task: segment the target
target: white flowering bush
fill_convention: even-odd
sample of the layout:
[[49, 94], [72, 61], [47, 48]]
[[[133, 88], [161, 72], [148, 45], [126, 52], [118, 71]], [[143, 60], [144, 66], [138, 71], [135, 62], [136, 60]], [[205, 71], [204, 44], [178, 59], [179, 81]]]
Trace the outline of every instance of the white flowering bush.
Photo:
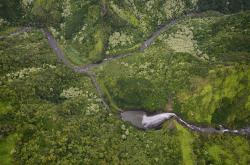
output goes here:
[[14, 81], [12, 80], [23, 79], [27, 78], [32, 74], [37, 73], [45, 70], [49, 68], [51, 69], [55, 69], [56, 67], [56, 66], [48, 64], [45, 64], [41, 67], [35, 67], [25, 68], [16, 72], [12, 73], [9, 73], [5, 75], [5, 78], [7, 78], [9, 82]]
[[65, 18], [69, 17], [72, 13], [71, 5], [70, 0], [64, 0], [63, 2], [63, 6], [62, 4], [63, 9], [62, 16]]
[[86, 104], [85, 113], [87, 115], [92, 115], [99, 112], [103, 108], [100, 105], [100, 99], [94, 93], [90, 92], [87, 89], [83, 90], [77, 87], [69, 87], [71, 88], [64, 89], [60, 95], [60, 97], [68, 99], [78, 100], [76, 99], [85, 100], [85, 106]]
[[192, 26], [191, 28], [184, 26], [180, 26], [178, 30], [175, 32], [168, 35], [166, 34], [161, 35], [159, 38], [159, 40], [160, 40], [167, 44], [168, 47], [169, 45], [169, 48], [176, 52], [183, 53], [188, 53], [192, 55], [201, 60], [208, 60], [209, 58], [209, 56], [204, 53], [200, 50], [199, 50], [197, 42], [194, 38], [194, 36], [192, 30]]
[[122, 33], [118, 32], [114, 32], [109, 38], [109, 46], [110, 48], [114, 48], [120, 46], [128, 46], [133, 44], [134, 42], [133, 36], [126, 35], [125, 33], [121, 32]]
[[49, 29], [54, 37], [57, 37], [61, 34], [53, 27], [49, 27]]
[[8, 24], [8, 22], [2, 18], [0, 18], [0, 27], [1, 27]]
[[83, 43], [83, 41], [86, 37], [86, 30], [88, 25], [86, 24], [84, 25], [83, 26], [79, 32], [74, 36], [73, 40], [74, 42], [77, 41], [81, 44]]
[[177, 15], [183, 12], [185, 8], [185, 4], [183, 0], [168, 0], [163, 4], [163, 8], [165, 16], [167, 19], [171, 18], [175, 15]]
[[91, 102], [91, 103], [87, 105], [86, 114], [87, 115], [89, 115], [100, 112], [102, 108], [101, 108], [99, 104], [95, 102]]
[[30, 5], [31, 5], [34, 0], [22, 0], [22, 5], [24, 5], [26, 7]]
[[62, 90], [64, 91], [60, 94], [60, 96], [68, 99], [73, 98], [84, 96], [84, 95], [83, 91], [76, 87], [71, 87], [67, 89]]
[[[123, 19], [127, 21], [133, 25], [137, 27], [146, 35], [151, 32], [155, 30], [159, 25], [161, 25], [171, 18], [181, 15], [184, 11], [188, 10], [192, 10], [197, 4], [197, 0], [167, 0], [159, 2], [158, 0], [148, 0], [143, 2], [143, 5], [138, 5], [139, 3], [134, 0], [125, 0], [123, 4], [118, 2], [110, 1], [110, 5], [112, 10]], [[134, 19], [136, 21], [131, 21]]]

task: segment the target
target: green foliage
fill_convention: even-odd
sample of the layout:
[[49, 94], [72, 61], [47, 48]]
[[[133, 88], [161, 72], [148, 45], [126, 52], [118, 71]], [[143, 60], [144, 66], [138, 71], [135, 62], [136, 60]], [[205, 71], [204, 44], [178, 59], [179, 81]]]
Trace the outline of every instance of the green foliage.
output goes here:
[[[210, 123], [221, 124], [225, 125], [228, 127], [242, 127], [246, 126], [249, 122], [250, 109], [247, 106], [248, 102], [249, 90], [250, 90], [247, 82], [249, 82], [249, 67], [245, 66], [240, 66], [236, 67], [232, 67], [214, 70], [211, 70], [209, 76], [207, 80], [202, 80], [205, 82], [203, 85], [199, 84], [198, 90], [189, 91], [189, 94], [180, 94], [179, 99], [182, 105], [180, 111], [184, 115], [190, 120], [194, 121]], [[195, 84], [195, 80], [193, 83]]]
[[234, 0], [199, 0], [197, 5], [198, 5], [199, 10], [202, 11], [211, 10], [215, 10], [226, 13], [233, 12], [238, 12], [244, 10], [249, 10], [250, 8], [250, 4], [248, 0], [240, 0], [242, 1]]
[[[217, 21], [211, 25], [210, 33], [209, 31], [206, 35], [206, 38], [203, 38], [203, 42], [201, 39], [200, 47], [211, 57], [212, 56], [219, 61], [219, 60], [228, 61], [238, 61], [242, 63], [246, 62], [250, 62], [249, 61], [248, 55], [250, 51], [247, 43], [250, 41], [249, 34], [250, 21], [249, 16], [250, 12], [246, 12], [238, 14], [237, 14], [230, 16], [220, 18], [222, 19], [217, 19]], [[200, 34], [196, 32], [196, 36], [200, 36]]]
[[17, 22], [23, 14], [21, 2], [21, 0], [10, 1], [8, 0], [2, 0], [0, 3], [0, 18], [2, 18], [7, 19], [7, 20], [12, 22], [16, 21]]
[[168, 20], [174, 17], [176, 17], [191, 9], [196, 5], [196, 1], [186, 0], [177, 0], [179, 1], [170, 0], [166, 1], [162, 0], [157, 0], [159, 1], [154, 0], [146, 1], [143, 6], [140, 1], [136, 0], [130, 1], [128, 0], [121, 2], [117, 0], [112, 0], [109, 4], [112, 11], [116, 13], [119, 17], [135, 27], [139, 28], [144, 34], [146, 36], [147, 36], [159, 26]]
[[182, 157], [184, 164], [188, 165], [190, 164], [194, 164], [196, 160], [195, 160], [194, 156], [192, 143], [194, 142], [194, 137], [195, 139], [194, 135], [189, 132], [182, 126], [176, 123], [176, 125], [178, 132], [178, 137], [181, 144], [182, 156]]
[[45, 64], [51, 63], [53, 66], [56, 62], [56, 57], [52, 56], [52, 52], [48, 47], [46, 40], [41, 32], [37, 31], [34, 31], [30, 33], [23, 33], [17, 36], [10, 37], [2, 39], [1, 38], [0, 45], [1, 50], [0, 53], [0, 69], [1, 67], [0, 75], [4, 75], [3, 74], [15, 72], [24, 68], [31, 67], [41, 67]]
[[16, 142], [18, 138], [18, 135], [17, 134], [14, 134], [10, 135], [4, 138], [0, 138], [0, 163], [3, 165], [11, 165], [13, 162], [12, 154], [15, 148]]
[[61, 14], [63, 18], [60, 23], [50, 28], [53, 34], [60, 42], [65, 51], [64, 51], [66, 55], [74, 64], [79, 65], [98, 62], [102, 59], [102, 55], [104, 48], [104, 43], [106, 36], [105, 32], [107, 28], [104, 26], [103, 21], [101, 15], [100, 7], [96, 1], [91, 2], [85, 1], [77, 1], [73, 3], [70, 3], [70, 0], [65, 0], [62, 6], [63, 10]]
[[146, 109], [150, 111], [155, 111], [164, 108], [167, 101], [168, 96], [174, 93], [176, 93], [180, 90], [189, 86], [189, 77], [192, 73], [191, 72], [192, 68], [190, 64], [191, 61], [197, 61], [190, 56], [185, 55], [166, 51], [160, 47], [152, 47], [143, 54], [139, 53], [128, 58], [123, 60], [119, 60], [115, 62], [112, 62], [99, 69], [98, 72], [100, 81], [104, 83], [108, 90], [112, 98], [118, 105], [120, 107], [127, 109], [135, 109], [139, 108]]
[[[102, 164], [114, 163], [132, 164], [135, 162], [146, 164], [161, 162], [165, 164], [170, 164], [181, 163], [179, 143], [175, 137], [175, 133], [164, 130], [157, 132], [150, 132], [146, 134], [134, 128], [123, 124], [116, 116], [116, 114], [110, 113], [103, 109], [100, 100], [97, 96], [89, 78], [76, 74], [56, 63], [54, 63], [53, 56], [48, 56], [50, 60], [44, 67], [35, 59], [26, 66], [18, 65], [13, 68], [13, 73], [9, 74], [8, 70], [2, 72], [0, 91], [0, 98], [5, 102], [1, 104], [5, 112], [1, 111], [0, 121], [1, 129], [1, 136], [4, 136], [3, 143], [1, 143], [4, 157], [1, 160], [1, 164], [8, 161], [23, 164], [75, 164], [79, 163], [90, 164]], [[10, 143], [6, 143], [6, 139], [12, 136], [13, 131], [21, 135], [19, 139], [11, 140], [11, 147], [8, 147]], [[23, 57], [25, 61], [33, 55], [27, 53], [31, 50], [24, 49], [23, 52], [28, 55]], [[9, 48], [9, 52], [21, 43], [12, 43], [14, 48]], [[27, 39], [33, 39], [37, 36], [28, 35]], [[11, 131], [6, 129], [10, 126], [14, 128]], [[154, 143], [157, 141], [162, 141], [161, 143]], [[9, 67], [10, 63], [4, 65]]]
[[[214, 135], [198, 135], [171, 121], [163, 125], [161, 130], [141, 131], [120, 120], [117, 116], [117, 110], [106, 111], [103, 106], [90, 79], [84, 75], [75, 73], [56, 61], [56, 57], [49, 47], [41, 32], [35, 30], [31, 32], [0, 39], [0, 164], [170, 164], [249, 164], [250, 158], [249, 139], [242, 136]], [[204, 123], [214, 125], [222, 124], [230, 128], [244, 127], [249, 124], [250, 97], [249, 78], [250, 73], [249, 64], [249, 12], [245, 12], [224, 16], [214, 12], [208, 12], [195, 18], [187, 18], [163, 33], [155, 43], [143, 52], [137, 52], [131, 56], [107, 63], [95, 70], [100, 85], [110, 102], [112, 108], [133, 109], [145, 109], [149, 111], [161, 111], [165, 108], [169, 95], [173, 96], [174, 106], [174, 112], [179, 114], [183, 119], [198, 123]], [[139, 44], [160, 25], [171, 18], [177, 17], [196, 7], [197, 0], [147, 0], [143, 5], [141, 0], [110, 1], [68, 0], [24, 0], [21, 5], [24, 10], [24, 22], [35, 21], [39, 23], [46, 24], [64, 49], [66, 55], [74, 64], [81, 65], [100, 61], [103, 57], [103, 51], [110, 55], [136, 50]], [[247, 1], [241, 1], [237, 4], [232, 1], [224, 8], [224, 1], [212, 1], [212, 9], [217, 9], [224, 12], [235, 11], [247, 8]], [[13, 2], [4, 2], [4, 19], [15, 20], [20, 17], [19, 1]], [[17, 29], [6, 22], [0, 29], [0, 34], [5, 35]], [[115, 32], [122, 34], [117, 37], [112, 37]], [[109, 38], [113, 39], [109, 46]]]
[[120, 105], [126, 109], [130, 108], [128, 107], [133, 107], [144, 108], [148, 107], [147, 105], [143, 105], [144, 102], [149, 104], [150, 105], [151, 104], [151, 100], [149, 96], [152, 94], [152, 83], [150, 83], [150, 81], [143, 79], [127, 78], [129, 79], [121, 79], [117, 81], [117, 87], [113, 90], [111, 90], [111, 95], [115, 95], [116, 96], [114, 99], [118, 105]]
[[35, 0], [33, 3], [32, 13], [35, 21], [40, 24], [40, 23], [48, 25], [55, 24], [57, 24], [60, 20], [60, 14], [58, 10], [60, 9], [59, 5], [60, 1], [58, 0]]
[[195, 142], [195, 147], [194, 151], [197, 155], [197, 163], [200, 164], [217, 164], [215, 165], [224, 164], [228, 165], [235, 164], [248, 164], [250, 159], [249, 154], [250, 150], [249, 149], [249, 141], [246, 139], [242, 137], [233, 136], [225, 135], [216, 135], [212, 136], [201, 136], [200, 139]]

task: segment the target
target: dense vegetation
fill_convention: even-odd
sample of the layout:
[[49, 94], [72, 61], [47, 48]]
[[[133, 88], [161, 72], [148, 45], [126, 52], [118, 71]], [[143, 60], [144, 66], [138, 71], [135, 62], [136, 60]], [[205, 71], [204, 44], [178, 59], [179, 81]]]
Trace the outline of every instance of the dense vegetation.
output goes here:
[[[165, 123], [160, 130], [141, 131], [121, 121], [118, 114], [117, 107], [126, 110], [141, 109], [152, 112], [161, 112], [165, 110], [168, 97], [173, 96], [174, 106], [174, 112], [184, 119], [196, 124], [216, 127], [220, 125], [231, 128], [239, 128], [248, 127], [250, 122], [250, 44], [250, 5], [248, 0], [136, 0], [100, 0], [18, 0], [14, 1], [4, 0], [0, 5], [0, 142], [0, 164], [140, 164], [239, 164], [245, 165], [250, 164], [250, 144], [249, 137], [224, 134], [220, 135], [211, 135], [192, 132], [172, 120]], [[98, 82], [104, 92], [106, 101], [111, 105], [111, 109], [105, 109], [88, 75], [76, 73], [58, 60], [52, 51], [40, 27], [47, 27], [57, 40], [69, 60], [76, 65], [82, 65], [99, 62], [106, 57], [116, 56], [121, 53], [133, 52], [134, 54], [125, 58], [108, 62], [92, 70], [97, 76]], [[193, 11], [202, 13], [184, 17], [160, 35], [154, 43], [143, 52], [137, 51], [142, 42], [167, 21], [176, 18]], [[27, 25], [33, 26], [32, 30], [15, 35], [8, 35]]]

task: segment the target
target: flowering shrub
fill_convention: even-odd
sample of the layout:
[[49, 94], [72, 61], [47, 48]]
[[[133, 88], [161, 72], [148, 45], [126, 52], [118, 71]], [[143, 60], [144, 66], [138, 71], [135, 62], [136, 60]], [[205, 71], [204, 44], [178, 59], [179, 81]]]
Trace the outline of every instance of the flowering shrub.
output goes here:
[[62, 90], [64, 91], [60, 94], [60, 97], [68, 99], [85, 100], [86, 109], [85, 110], [85, 115], [92, 115], [100, 111], [103, 108], [100, 105], [100, 100], [94, 93], [90, 92], [87, 90], [83, 90], [77, 87], [71, 87], [67, 89]]
[[[125, 0], [124, 3], [116, 2], [112, 1], [111, 0], [110, 5], [113, 11], [123, 19], [127, 21], [133, 25], [140, 28], [140, 30], [144, 33], [145, 37], [149, 33], [153, 31], [160, 25], [164, 23], [175, 16], [176, 17], [183, 13], [184, 11], [193, 9], [197, 4], [197, 0], [167, 0], [163, 1], [153, 0], [148, 0], [144, 2], [144, 5], [138, 5], [141, 4], [134, 0]], [[136, 22], [136, 24], [132, 21], [133, 19], [131, 18], [135, 18]]]
[[65, 90], [65, 88], [63, 91], [60, 95], [60, 96], [68, 99], [73, 98], [80, 97], [84, 95], [83, 91], [78, 88], [74, 87], [70, 87], [70, 88]]
[[114, 32], [109, 38], [109, 46], [110, 48], [114, 48], [118, 46], [123, 46], [132, 45], [134, 43], [133, 36], [129, 36], [123, 33], [118, 32]]
[[31, 75], [29, 74], [37, 73], [49, 68], [54, 69], [56, 68], [56, 66], [48, 64], [44, 64], [43, 67], [35, 67], [25, 68], [16, 72], [12, 73], [9, 73], [4, 76], [9, 80], [7, 81], [12, 81], [16, 79], [24, 79], [29, 77]]
[[81, 45], [83, 42], [83, 41], [86, 37], [86, 29], [88, 25], [86, 24], [84, 25], [83, 26], [79, 32], [77, 33], [73, 39], [73, 41], [78, 41]]
[[22, 3], [25, 7], [31, 5], [34, 0], [22, 0]]
[[63, 5], [63, 9], [62, 16], [65, 18], [69, 17], [72, 13], [71, 5], [70, 0], [64, 0], [63, 3], [62, 7]]
[[192, 26], [191, 28], [189, 28], [185, 26], [181, 26], [176, 32], [172, 33], [169, 35], [164, 34], [158, 38], [161, 40], [169, 46], [169, 48], [176, 52], [184, 53], [188, 53], [202, 60], [208, 60], [209, 58], [209, 56], [204, 53], [200, 50], [199, 50], [197, 42], [194, 38], [192, 30]]
[[2, 18], [0, 18], [0, 27], [1, 27], [8, 24], [8, 22]]
[[175, 15], [179, 15], [181, 13], [185, 10], [185, 5], [184, 1], [180, 0], [167, 0], [163, 5], [164, 14], [167, 19], [171, 18]]
[[89, 115], [94, 114], [100, 112], [102, 108], [100, 106], [97, 102], [91, 102], [91, 103], [87, 105], [86, 113], [84, 114]]

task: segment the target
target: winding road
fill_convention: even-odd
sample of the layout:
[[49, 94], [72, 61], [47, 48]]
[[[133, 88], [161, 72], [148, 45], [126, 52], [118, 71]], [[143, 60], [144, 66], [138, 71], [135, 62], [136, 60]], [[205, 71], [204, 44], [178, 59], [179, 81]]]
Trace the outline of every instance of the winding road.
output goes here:
[[59, 45], [53, 36], [49, 31], [48, 29], [44, 28], [42, 31], [46, 37], [48, 41], [49, 45], [53, 50], [57, 56], [57, 58], [61, 61], [68, 67], [74, 70], [75, 72], [80, 73], [84, 73], [84, 74], [89, 76], [91, 80], [92, 83], [96, 89], [97, 92], [102, 103], [105, 108], [105, 109], [109, 109], [109, 107], [107, 103], [105, 102], [104, 95], [100, 87], [97, 82], [95, 75], [86, 69], [75, 66], [66, 58], [62, 50], [59, 46]]
[[[102, 61], [98, 63], [88, 64], [84, 66], [75, 66], [67, 60], [63, 54], [63, 52], [59, 52], [55, 49], [61, 49], [57, 46], [56, 41], [50, 33], [46, 29], [44, 30], [49, 42], [52, 49], [56, 52], [56, 51], [61, 54], [57, 57], [60, 59], [68, 66], [72, 68], [77, 72], [82, 73], [84, 73], [92, 69], [92, 68], [100, 66], [111, 61], [127, 57], [131, 55], [135, 55], [135, 53], [126, 53], [122, 54], [114, 55], [111, 57], [106, 58], [102, 60]], [[151, 34], [149, 38], [142, 43], [139, 49], [139, 51], [143, 52], [146, 49], [151, 45], [152, 45], [157, 38], [161, 33], [165, 31], [169, 28], [177, 23], [187, 17], [193, 17], [199, 15], [199, 13], [195, 13], [191, 12], [189, 13], [184, 15], [178, 18], [170, 20], [163, 25], [157, 30]]]
[[[78, 73], [82, 73], [90, 77], [92, 83], [96, 89], [97, 92], [105, 109], [110, 109], [109, 105], [106, 102], [104, 98], [104, 94], [99, 85], [96, 78], [95, 74], [90, 71], [92, 68], [97, 67], [104, 64], [114, 60], [126, 57], [134, 54], [135, 53], [130, 53], [117, 55], [112, 57], [103, 59], [104, 60], [100, 63], [96, 64], [89, 64], [82, 67], [78, 66], [76, 66], [69, 61], [65, 56], [59, 45], [53, 36], [48, 30], [48, 29], [45, 28], [42, 30], [48, 41], [49, 45], [53, 50], [57, 56], [59, 60], [63, 62], [66, 66], [72, 69], [76, 72]], [[184, 126], [189, 129], [193, 131], [204, 133], [220, 133], [218, 134], [228, 133], [240, 135], [250, 135], [250, 128], [246, 128], [235, 130], [225, 129], [223, 128], [218, 130], [218, 129], [213, 128], [209, 127], [205, 128], [196, 126], [189, 123], [183, 120], [175, 114], [171, 112], [173, 119], [174, 117], [176, 121]], [[151, 45], [159, 35], [170, 27], [174, 25], [181, 20], [187, 16], [194, 16], [198, 14], [194, 13], [189, 13], [179, 18], [171, 20], [164, 25], [155, 32], [145, 41], [141, 44], [140, 51], [143, 51]], [[135, 126], [139, 128], [143, 128], [146, 129], [140, 124], [142, 124], [140, 120], [143, 119], [143, 116], [146, 117], [159, 120], [159, 118], [157, 118], [157, 115], [165, 116], [165, 118], [160, 120], [160, 124], [166, 120], [167, 120], [171, 117], [166, 118], [166, 116], [169, 116], [169, 113], [162, 113], [166, 115], [159, 114], [152, 116], [146, 116], [146, 112], [140, 112], [141, 117], [140, 115], [137, 119], [134, 119], [136, 124], [124, 118], [121, 118], [125, 121], [129, 121], [130, 122]], [[121, 115], [127, 112], [125, 111], [120, 113], [122, 114]], [[153, 127], [151, 128], [153, 128], [157, 126], [157, 124]], [[137, 117], [132, 115], [133, 117], [131, 118]], [[156, 122], [154, 121], [152, 120], [152, 122]], [[132, 111], [127, 111], [130, 112]]]

